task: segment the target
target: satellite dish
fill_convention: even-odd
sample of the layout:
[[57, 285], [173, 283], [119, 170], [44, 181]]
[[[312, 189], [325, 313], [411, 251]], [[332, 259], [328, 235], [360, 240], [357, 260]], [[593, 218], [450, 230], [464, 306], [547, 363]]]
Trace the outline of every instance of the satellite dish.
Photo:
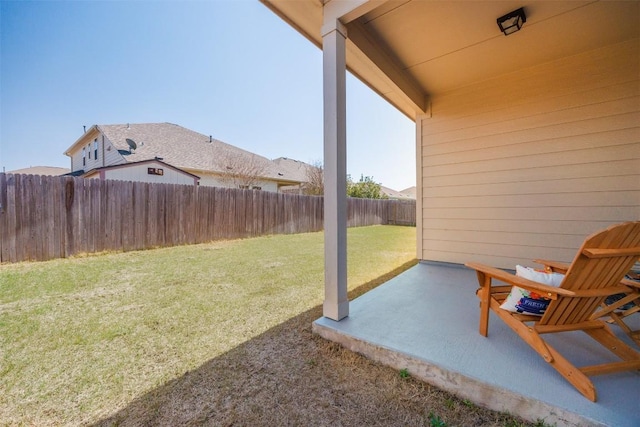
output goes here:
[[137, 148], [137, 144], [132, 139], [126, 138], [126, 141], [130, 149], [131, 150], [135, 150]]

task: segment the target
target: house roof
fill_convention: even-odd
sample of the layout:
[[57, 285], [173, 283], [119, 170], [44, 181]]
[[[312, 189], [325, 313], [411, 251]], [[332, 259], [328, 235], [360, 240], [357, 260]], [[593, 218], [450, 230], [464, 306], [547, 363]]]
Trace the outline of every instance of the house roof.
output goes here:
[[14, 170], [5, 173], [12, 174], [24, 174], [35, 175], [56, 176], [65, 175], [71, 171], [67, 168], [46, 166], [32, 166], [32, 167]]
[[415, 199], [415, 193], [413, 197], [400, 191], [394, 190], [390, 188], [383, 186], [382, 185], [380, 189], [382, 194], [386, 195], [387, 197], [391, 199], [406, 200]]
[[[75, 147], [85, 142], [85, 136], [89, 135], [98, 129], [115, 146], [127, 163], [136, 162], [157, 158], [176, 167], [194, 172], [226, 173], [242, 167], [251, 167], [257, 176], [286, 183], [298, 183], [298, 178], [290, 171], [284, 170], [265, 157], [250, 152], [205, 135], [172, 123], [144, 123], [140, 124], [127, 124], [95, 125], [90, 129], [64, 153], [69, 154]], [[127, 141], [132, 141], [133, 147]]]
[[307, 163], [297, 160], [284, 157], [281, 157], [276, 159], [272, 160], [279, 168], [283, 172], [297, 180], [297, 181], [304, 182], [308, 181], [308, 169], [314, 167]]
[[416, 186], [411, 186], [413, 187], [410, 187], [400, 191], [400, 192], [409, 198], [414, 199], [416, 198]]
[[[412, 119], [423, 113], [429, 113], [429, 97], [502, 75], [517, 72], [522, 69], [609, 45], [640, 38], [640, 1], [484, 1], [474, 2], [399, 0], [344, 1], [332, 0], [260, 0], [268, 7], [320, 48], [322, 44], [323, 6], [325, 16], [331, 15], [345, 25], [347, 32], [346, 52], [347, 67], [353, 74]], [[522, 30], [506, 37], [499, 31], [496, 18], [523, 6], [527, 18]], [[504, 95], [517, 97], [517, 93]]]

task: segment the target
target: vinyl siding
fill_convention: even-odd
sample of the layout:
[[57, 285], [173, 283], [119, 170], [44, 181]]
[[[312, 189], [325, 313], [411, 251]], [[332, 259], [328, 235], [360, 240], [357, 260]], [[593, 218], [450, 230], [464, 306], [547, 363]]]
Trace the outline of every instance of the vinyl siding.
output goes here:
[[110, 140], [105, 136], [101, 134], [100, 140], [104, 141], [104, 166], [111, 166], [126, 163], [123, 157], [118, 151]]
[[[191, 172], [199, 176], [200, 176], [200, 186], [227, 187], [238, 188], [238, 185], [227, 180], [221, 179], [220, 175], [208, 174], [202, 171], [189, 171]], [[277, 192], [278, 188], [277, 183], [272, 181], [262, 181], [255, 184], [255, 186], [260, 186], [262, 191], [266, 191]]]
[[[86, 149], [86, 164], [83, 169], [86, 171], [88, 171], [102, 166], [103, 162], [102, 161], [102, 141], [100, 136], [96, 136], [96, 137], [92, 139], [88, 139], [84, 145], [79, 149], [81, 154], [83, 146]], [[97, 159], [95, 155], [94, 145], [94, 141], [97, 137], [98, 145], [98, 154]], [[80, 163], [82, 160], [80, 157]]]
[[[71, 154], [72, 167], [72, 171], [83, 170], [87, 172], [100, 167], [109, 166], [126, 163], [122, 156], [109, 140], [101, 134], [94, 133], [90, 135], [87, 135], [80, 145], [79, 144]], [[98, 144], [98, 156], [96, 159], [93, 142], [97, 138]], [[83, 164], [83, 147], [86, 151], [85, 156], [85, 164]], [[91, 150], [91, 158], [89, 158], [89, 147]]]
[[[164, 164], [153, 162], [146, 162], [142, 164], [124, 166], [106, 170], [104, 172], [105, 179], [141, 182], [170, 184], [195, 185], [194, 177], [168, 167]], [[148, 168], [159, 168], [163, 170], [163, 175], [152, 175], [148, 173]]]
[[73, 172], [79, 170], [83, 170], [82, 157], [82, 150], [80, 147], [80, 149], [72, 153], [71, 154], [71, 171]]
[[513, 268], [517, 263], [531, 265], [532, 257], [571, 261], [577, 249], [587, 235], [613, 223], [640, 219], [640, 73], [638, 39], [549, 63], [480, 83], [432, 98], [431, 117], [418, 120], [418, 138], [421, 143], [421, 202], [422, 220], [420, 253], [422, 259], [459, 263], [478, 261], [505, 268]]
[[72, 160], [72, 171], [83, 170], [90, 170], [90, 165], [93, 159], [90, 160], [88, 156], [90, 154], [85, 150], [85, 162], [83, 165], [83, 148], [86, 150], [88, 145], [88, 142], [80, 146], [73, 152], [71, 156]]

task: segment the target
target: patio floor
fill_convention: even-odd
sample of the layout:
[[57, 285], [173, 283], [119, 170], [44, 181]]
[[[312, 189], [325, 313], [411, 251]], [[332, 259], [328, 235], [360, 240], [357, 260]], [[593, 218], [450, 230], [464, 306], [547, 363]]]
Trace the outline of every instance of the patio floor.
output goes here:
[[[322, 317], [312, 324], [314, 332], [377, 361], [398, 369], [407, 368], [410, 374], [482, 406], [514, 414], [534, 422], [542, 418], [548, 425], [636, 427], [640, 425], [640, 371], [592, 377], [599, 400], [594, 403], [585, 398], [566, 381], [498, 318], [491, 313], [488, 339], [478, 333], [479, 306], [475, 293], [477, 286], [476, 273], [461, 266], [430, 263], [420, 263], [397, 277], [350, 302], [350, 316], [338, 322]], [[614, 360], [609, 353], [584, 333], [573, 332], [545, 338], [578, 366]], [[613, 330], [633, 347], [634, 343], [613, 325]], [[640, 323], [640, 316], [632, 316], [634, 322]]]

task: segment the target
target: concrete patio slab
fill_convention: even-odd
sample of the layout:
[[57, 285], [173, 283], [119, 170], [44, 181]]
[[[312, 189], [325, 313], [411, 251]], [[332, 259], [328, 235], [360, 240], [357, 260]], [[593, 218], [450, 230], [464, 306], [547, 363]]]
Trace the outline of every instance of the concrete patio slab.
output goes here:
[[[475, 272], [458, 265], [421, 263], [402, 274], [351, 302], [349, 317], [337, 322], [323, 317], [314, 322], [313, 330], [320, 335], [375, 360], [398, 369], [407, 368], [412, 375], [482, 406], [517, 415], [531, 421], [544, 420], [548, 425], [640, 427], [640, 371], [591, 377], [599, 397], [595, 403], [585, 398], [566, 381], [498, 318], [491, 314], [488, 338], [482, 337], [478, 332], [479, 307], [475, 292], [477, 285]], [[578, 367], [617, 359], [584, 333], [574, 332], [545, 337]], [[616, 327], [612, 326], [613, 330], [634, 348], [639, 348]], [[640, 323], [640, 316], [635, 316], [634, 323]]]

